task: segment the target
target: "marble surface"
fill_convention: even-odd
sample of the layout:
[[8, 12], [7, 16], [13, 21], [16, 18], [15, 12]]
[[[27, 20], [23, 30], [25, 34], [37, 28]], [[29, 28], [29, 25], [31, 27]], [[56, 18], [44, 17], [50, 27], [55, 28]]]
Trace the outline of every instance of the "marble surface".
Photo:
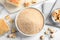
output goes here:
[[[54, 35], [58, 35], [53, 39], [49, 39], [49, 37], [47, 35], [44, 40], [57, 40], [59, 36], [60, 31], [59, 33], [60, 29], [60, 28], [52, 26], [44, 25], [44, 27], [40, 33], [34, 36], [30, 37], [25, 36], [19, 33], [20, 32], [15, 33], [17, 34], [17, 37], [12, 39], [13, 38], [7, 38], [7, 35], [10, 33], [7, 33], [3, 36], [0, 37], [0, 40], [40, 40], [40, 36], [43, 35], [44, 35], [45, 30], [47, 30], [47, 28], [51, 27], [55, 29], [56, 30], [56, 34]], [[4, 18], [6, 15], [10, 15], [12, 19], [15, 19], [16, 15], [20, 12], [12, 13], [14, 14], [9, 14], [9, 13], [4, 7], [3, 8], [1, 4], [0, 6], [0, 18]], [[54, 10], [56, 8], [60, 7], [59, 3], [60, 5], [60, 0], [58, 0], [57, 4], [55, 5]], [[12, 26], [12, 24], [10, 24], [7, 20], [7, 22], [10, 26], [11, 28]], [[50, 7], [46, 8], [48, 9]], [[15, 23], [14, 26], [13, 27], [15, 27]], [[45, 10], [47, 11], [49, 10]], [[45, 5], [45, 7], [46, 7], [46, 6]], [[60, 40], [60, 39], [59, 38], [59, 40]], [[57, 7], [57, 6], [58, 6], [58, 7]]]

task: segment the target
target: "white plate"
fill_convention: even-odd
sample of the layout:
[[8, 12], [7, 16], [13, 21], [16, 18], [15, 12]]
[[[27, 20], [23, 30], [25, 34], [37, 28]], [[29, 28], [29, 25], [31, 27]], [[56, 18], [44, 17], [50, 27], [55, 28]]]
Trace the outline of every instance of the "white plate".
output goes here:
[[[22, 9], [23, 7], [24, 9], [23, 3], [26, 1], [24, 0], [23, 1], [21, 4], [22, 5], [16, 8], [11, 7], [13, 6], [6, 6], [4, 2], [6, 1], [4, 0], [0, 0], [0, 2], [8, 11], [8, 12], [12, 13]], [[37, 0], [37, 3], [36, 4], [43, 1], [45, 0]], [[32, 0], [26, 0], [30, 2]]]
[[21, 9], [22, 8], [24, 7], [22, 6], [24, 1], [22, 3], [21, 1], [21, 6], [17, 7], [14, 7], [8, 4], [6, 6], [5, 0], [1, 0], [0, 2], [5, 8], [8, 12], [12, 13], [17, 11]]

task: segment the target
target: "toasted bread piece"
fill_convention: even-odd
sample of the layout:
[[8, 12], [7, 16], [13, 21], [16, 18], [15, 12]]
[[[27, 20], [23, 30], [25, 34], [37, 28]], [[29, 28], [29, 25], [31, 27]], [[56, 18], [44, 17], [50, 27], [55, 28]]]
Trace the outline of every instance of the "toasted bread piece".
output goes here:
[[5, 19], [0, 19], [0, 35], [2, 35], [9, 31], [9, 27], [8, 26], [4, 20]]
[[21, 0], [6, 0], [6, 2], [10, 4], [18, 7], [20, 4]]

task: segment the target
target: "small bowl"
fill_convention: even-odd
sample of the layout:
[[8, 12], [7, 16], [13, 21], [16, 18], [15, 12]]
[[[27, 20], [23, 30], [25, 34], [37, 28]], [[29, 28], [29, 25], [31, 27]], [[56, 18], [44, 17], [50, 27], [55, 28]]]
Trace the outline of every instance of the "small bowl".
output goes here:
[[[24, 10], [24, 9], [20, 11], [19, 14], [16, 15], [15, 23], [16, 27], [20, 33], [26, 36], [33, 36], [36, 35], [36, 34], [32, 34], [33, 35], [26, 34], [22, 32], [17, 25], [17, 17], [18, 17], [18, 15], [20, 14], [20, 12]], [[39, 12], [42, 12], [39, 9], [36, 8], [30, 7], [29, 8], [32, 8], [38, 10]], [[43, 26], [44, 26], [44, 17], [43, 17]], [[42, 16], [44, 15], [41, 13]], [[42, 29], [40, 31], [44, 28], [42, 27]], [[25, 8], [26, 10], [27, 8]], [[38, 34], [38, 33], [37, 34]]]
[[52, 10], [51, 17], [54, 23], [59, 24], [60, 24], [60, 23], [56, 21], [52, 15], [54, 11], [55, 13], [56, 10], [60, 10], [60, 9], [57, 9], [53, 11]]

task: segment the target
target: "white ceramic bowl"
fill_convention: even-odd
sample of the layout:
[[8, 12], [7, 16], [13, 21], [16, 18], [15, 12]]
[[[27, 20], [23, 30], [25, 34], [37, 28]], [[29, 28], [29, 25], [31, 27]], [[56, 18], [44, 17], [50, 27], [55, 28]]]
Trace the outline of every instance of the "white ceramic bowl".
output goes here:
[[59, 24], [60, 24], [59, 22], [55, 21], [54, 17], [52, 15], [55, 10], [60, 10], [60, 8], [53, 10], [51, 14], [51, 17], [54, 23]]
[[[16, 27], [20, 33], [26, 36], [33, 36], [36, 35], [36, 34], [32, 34], [33, 35], [26, 34], [24, 33], [19, 29], [19, 27], [17, 26], [17, 18], [21, 11], [25, 10], [24, 9], [20, 11], [19, 14], [16, 15], [15, 23]], [[29, 7], [35, 9], [41, 12], [39, 9], [36, 8], [33, 8], [33, 7]], [[44, 26], [44, 21], [43, 21], [43, 26]], [[44, 17], [43, 17], [43, 20], [44, 20]], [[41, 14], [43, 16], [42, 13]], [[42, 27], [42, 28], [44, 28]], [[25, 8], [26, 9], [26, 8]], [[42, 30], [42, 29], [41, 29]], [[39, 32], [40, 33], [40, 32]], [[38, 34], [38, 33], [37, 34]]]

